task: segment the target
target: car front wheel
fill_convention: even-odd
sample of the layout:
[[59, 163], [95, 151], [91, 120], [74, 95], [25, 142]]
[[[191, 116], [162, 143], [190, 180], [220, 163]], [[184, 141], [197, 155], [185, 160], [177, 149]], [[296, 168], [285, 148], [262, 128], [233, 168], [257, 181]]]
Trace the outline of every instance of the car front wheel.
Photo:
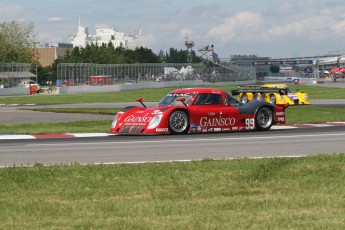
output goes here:
[[176, 110], [172, 112], [169, 117], [169, 129], [172, 134], [183, 134], [188, 132], [189, 126], [189, 120], [188, 116], [186, 112], [182, 110]]
[[260, 131], [265, 131], [270, 129], [273, 124], [273, 110], [267, 107], [262, 107], [258, 109], [255, 119], [256, 129]]

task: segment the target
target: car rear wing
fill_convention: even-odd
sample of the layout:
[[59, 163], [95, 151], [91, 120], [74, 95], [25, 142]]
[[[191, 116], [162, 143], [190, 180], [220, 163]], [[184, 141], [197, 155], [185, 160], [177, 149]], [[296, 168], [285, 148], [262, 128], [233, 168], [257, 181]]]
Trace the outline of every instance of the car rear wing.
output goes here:
[[266, 88], [262, 89], [262, 88], [253, 89], [249, 88], [250, 89], [241, 89], [231, 90], [231, 94], [234, 95], [239, 95], [241, 93], [250, 93], [254, 94], [259, 93], [261, 94], [266, 93], [277, 93], [282, 94], [280, 95], [286, 94], [286, 89], [280, 88]]

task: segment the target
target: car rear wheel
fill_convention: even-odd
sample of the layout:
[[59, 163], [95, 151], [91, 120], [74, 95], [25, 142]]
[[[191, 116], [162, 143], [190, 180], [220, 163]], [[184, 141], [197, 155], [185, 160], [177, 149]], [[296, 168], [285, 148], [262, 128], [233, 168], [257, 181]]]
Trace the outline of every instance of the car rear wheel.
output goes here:
[[241, 97], [241, 99], [240, 97], [241, 102], [245, 104], [248, 103], [248, 97], [246, 93], [244, 93]]
[[273, 110], [267, 107], [262, 107], [258, 109], [255, 119], [256, 129], [260, 131], [265, 131], [270, 129], [273, 124]]
[[270, 103], [272, 104], [276, 104], [276, 96], [273, 94], [271, 94], [270, 97]]
[[172, 134], [183, 134], [188, 132], [189, 126], [189, 120], [188, 116], [186, 112], [182, 110], [175, 110], [170, 114], [169, 121], [169, 129]]

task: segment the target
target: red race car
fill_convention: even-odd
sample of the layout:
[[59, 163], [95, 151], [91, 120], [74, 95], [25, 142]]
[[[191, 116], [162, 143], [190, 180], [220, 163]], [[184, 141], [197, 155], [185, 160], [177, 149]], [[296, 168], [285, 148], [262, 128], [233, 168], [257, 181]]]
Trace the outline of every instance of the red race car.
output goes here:
[[143, 134], [180, 134], [191, 133], [214, 132], [223, 132], [253, 130], [269, 130], [273, 124], [285, 124], [285, 110], [289, 105], [273, 105], [267, 102], [254, 100], [249, 103], [244, 104], [223, 90], [212, 88], [188, 88], [184, 89], [179, 89], [169, 92], [154, 108], [147, 108], [140, 97], [137, 101], [143, 105], [126, 107], [115, 115], [110, 132], [116, 134], [132, 134], [136, 135]]

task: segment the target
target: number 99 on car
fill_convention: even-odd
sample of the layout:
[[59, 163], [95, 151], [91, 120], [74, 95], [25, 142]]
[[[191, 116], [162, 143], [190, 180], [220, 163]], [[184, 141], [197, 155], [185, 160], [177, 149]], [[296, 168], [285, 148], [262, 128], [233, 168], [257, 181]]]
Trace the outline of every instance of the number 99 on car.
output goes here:
[[256, 128], [255, 127], [255, 122], [254, 118], [247, 118], [246, 120], [245, 118], [246, 129], [249, 130]]

